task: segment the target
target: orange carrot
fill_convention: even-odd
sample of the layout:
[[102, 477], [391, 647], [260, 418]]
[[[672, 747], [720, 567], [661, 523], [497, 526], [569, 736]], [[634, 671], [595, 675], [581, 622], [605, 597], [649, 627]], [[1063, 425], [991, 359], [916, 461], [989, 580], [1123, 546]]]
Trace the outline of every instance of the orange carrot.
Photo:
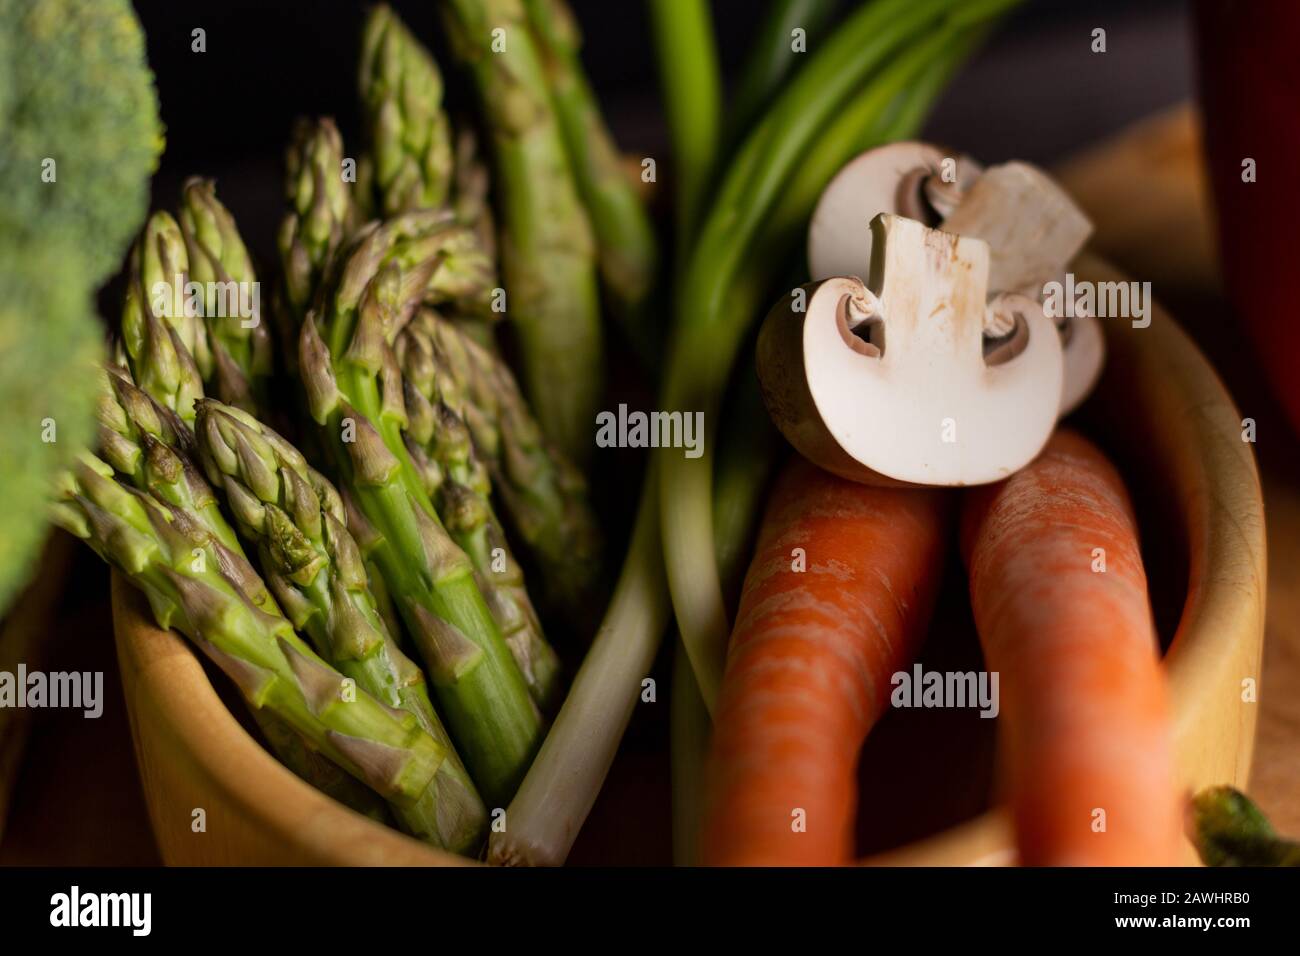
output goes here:
[[1174, 785], [1170, 721], [1134, 516], [1120, 476], [1099, 450], [1077, 434], [1059, 430], [1036, 461], [1001, 484], [974, 489], [964, 495], [961, 520], [962, 551], [969, 570], [973, 611], [989, 670], [999, 672], [1003, 743], [1021, 862], [1026, 865], [1172, 865], [1181, 862], [1181, 812]]
[[774, 488], [744, 588], [728, 654], [710, 754], [701, 859], [711, 865], [837, 865], [852, 860], [858, 754], [865, 736], [889, 702], [891, 676], [910, 662], [920, 643], [942, 569], [950, 495], [940, 491], [871, 487], [831, 476], [798, 459], [787, 468]]

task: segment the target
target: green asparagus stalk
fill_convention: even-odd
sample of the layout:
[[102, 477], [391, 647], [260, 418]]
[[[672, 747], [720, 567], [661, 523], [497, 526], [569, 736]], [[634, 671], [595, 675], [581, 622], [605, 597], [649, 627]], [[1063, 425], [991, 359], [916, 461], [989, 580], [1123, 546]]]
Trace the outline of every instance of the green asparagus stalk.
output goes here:
[[265, 708], [250, 708], [250, 712], [268, 748], [284, 766], [317, 790], [364, 816], [386, 825], [393, 823], [387, 803], [377, 793], [309, 746], [302, 736], [283, 720]]
[[[195, 402], [203, 393], [199, 370], [181, 333], [208, 357], [206, 331], [183, 299], [188, 261], [180, 227], [164, 212], [152, 217], [133, 254], [119, 353], [122, 367], [104, 369], [98, 406], [99, 438], [103, 453], [126, 480], [196, 517], [230, 553], [228, 575], [236, 578], [245, 597], [264, 613], [280, 615], [280, 608], [245, 559], [241, 545], [216, 504], [213, 494], [192, 464], [193, 434], [176, 409], [186, 409], [192, 422]], [[347, 806], [374, 819], [386, 818], [385, 804], [372, 791], [310, 748], [297, 732], [264, 708], [251, 711], [269, 748], [285, 766], [313, 786]], [[135, 387], [125, 365], [131, 361], [150, 391]], [[147, 275], [148, 287], [164, 282], [154, 299], [156, 309], [143, 294]]]
[[221, 488], [244, 537], [256, 542], [265, 575], [295, 627], [310, 638], [319, 654], [364, 691], [393, 708], [409, 711], [448, 754], [428, 792], [412, 807], [397, 810], [404, 828], [422, 838], [461, 853], [472, 851], [483, 840], [486, 812], [432, 705], [420, 669], [401, 652], [382, 619], [370, 593], [361, 552], [345, 526], [346, 518], [339, 494], [288, 442], [251, 416], [209, 399], [199, 403], [196, 427], [200, 459], [212, 483]]
[[393, 255], [405, 226], [401, 217], [377, 227], [361, 237], [341, 263], [320, 315], [308, 315], [301, 334], [299, 362], [309, 407], [333, 453], [342, 485], [372, 528], [369, 552], [382, 572], [407, 627], [416, 642], [459, 749], [487, 801], [500, 806], [512, 794], [541, 740], [541, 718], [477, 585], [473, 565], [439, 521], [402, 437], [408, 423], [402, 378], [391, 346], [403, 320], [424, 293], [430, 269], [442, 261], [418, 262], [404, 269], [402, 255]]
[[397, 353], [407, 381], [427, 399], [448, 405], [464, 419], [473, 439], [474, 451], [488, 466], [492, 488], [498, 494], [518, 536], [533, 554], [547, 598], [577, 626], [587, 628], [598, 596], [601, 574], [601, 535], [588, 500], [585, 478], [559, 450], [546, 443], [508, 366], [497, 355], [478, 344], [459, 326], [426, 309], [419, 311], [397, 339]]
[[385, 579], [373, 556], [374, 550], [383, 543], [383, 539], [361, 511], [345, 487], [339, 494], [346, 516], [345, 525], [361, 552], [366, 568], [367, 580], [378, 611], [391, 635], [397, 636], [402, 633], [401, 618]]
[[531, 37], [521, 0], [441, 0], [453, 52], [473, 76], [493, 154], [500, 215], [502, 267], [508, 299], [506, 313], [518, 332], [526, 391], [546, 435], [580, 465], [591, 455], [593, 423], [603, 389], [602, 331], [600, 326], [593, 237], [587, 215], [577, 194], [561, 132], [549, 96], [541, 57]]
[[528, 20], [540, 51], [556, 115], [576, 183], [589, 217], [596, 242], [600, 273], [611, 309], [640, 356], [649, 364], [659, 355], [661, 332], [652, 322], [650, 296], [656, 279], [658, 254], [653, 226], [639, 195], [622, 166], [620, 156], [581, 65], [579, 50], [581, 39], [578, 26], [564, 0], [525, 0]]
[[187, 424], [194, 422], [193, 402], [203, 395], [203, 380], [212, 373], [213, 362], [206, 331], [201, 320], [186, 298], [189, 266], [185, 243], [179, 226], [170, 214], [160, 211], [151, 216], [132, 251], [121, 323], [118, 360], [129, 369], [134, 381], [164, 406], [175, 412]]
[[202, 314], [213, 356], [210, 390], [224, 401], [250, 411], [266, 401], [268, 380], [273, 372], [273, 353], [269, 331], [262, 321], [260, 287], [250, 257], [229, 211], [217, 200], [214, 181], [193, 177], [183, 187], [179, 220], [188, 255], [191, 280], [203, 284]]
[[363, 31], [359, 80], [368, 151], [363, 160], [369, 167], [362, 176], [374, 190], [365, 202], [378, 219], [415, 209], [443, 207], [449, 202], [454, 166], [450, 126], [442, 105], [443, 81], [435, 61], [387, 4], [372, 8]]
[[425, 480], [426, 489], [443, 524], [475, 565], [479, 587], [534, 699], [545, 712], [552, 707], [560, 687], [559, 657], [547, 642], [525, 586], [522, 568], [512, 555], [503, 530], [490, 502], [491, 486], [487, 473], [476, 453], [464, 420], [453, 408], [435, 396], [416, 388], [407, 378], [405, 398], [408, 417], [408, 450]]
[[366, 694], [349, 695], [343, 678], [301, 642], [288, 621], [255, 608], [225, 572], [232, 556], [189, 512], [117, 483], [110, 466], [87, 453], [62, 477], [51, 512], [54, 522], [85, 541], [145, 593], [160, 627], [179, 629], [233, 680], [254, 708], [266, 708], [308, 740], [315, 749], [397, 805], [406, 806], [421, 798], [446, 756], [445, 752], [409, 714], [395, 712]]
[[320, 285], [329, 259], [359, 224], [360, 214], [354, 198], [352, 184], [344, 178], [344, 156], [342, 140], [333, 119], [323, 118], [315, 121], [299, 120], [286, 153], [286, 195], [290, 208], [281, 224], [278, 241], [282, 272], [284, 302], [290, 314], [285, 326], [295, 353], [299, 325]]
[[1300, 843], [1280, 836], [1257, 806], [1242, 793], [1227, 785], [1205, 789], [1193, 798], [1190, 810], [1190, 835], [1201, 859], [1206, 865], [1220, 867], [1243, 866], [1300, 867]]

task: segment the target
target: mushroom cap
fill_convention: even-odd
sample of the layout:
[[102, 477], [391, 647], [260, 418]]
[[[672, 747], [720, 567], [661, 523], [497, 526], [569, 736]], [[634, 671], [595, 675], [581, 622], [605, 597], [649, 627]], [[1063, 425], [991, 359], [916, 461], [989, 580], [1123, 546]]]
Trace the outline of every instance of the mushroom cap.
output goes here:
[[1011, 161], [988, 168], [972, 183], [959, 204], [939, 227], [946, 231], [978, 237], [991, 244], [990, 283], [991, 292], [1023, 292], [1041, 300], [1044, 284], [1058, 276], [1064, 267], [1080, 253], [1092, 231], [1092, 223], [1066, 192], [1042, 170], [1025, 162]]
[[880, 213], [896, 214], [924, 222], [930, 211], [917, 205], [921, 186], [916, 174], [928, 174], [939, 169], [945, 158], [955, 158], [958, 184], [965, 183], [977, 176], [981, 168], [967, 156], [952, 156], [934, 145], [915, 141], [902, 141], [870, 149], [851, 160], [829, 182], [820, 196], [810, 222], [807, 253], [811, 276], [816, 281], [836, 276], [862, 275], [871, 259], [872, 238], [869, 223]]
[[1071, 319], [1070, 334], [1063, 347], [1064, 371], [1059, 416], [1063, 418], [1081, 404], [1094, 388], [1102, 370], [1105, 356], [1104, 336], [1097, 318], [1090, 315], [1077, 315]]
[[[798, 312], [796, 295], [788, 296], [767, 315], [759, 340], [759, 372], [768, 409], [780, 430], [802, 454], [823, 468], [859, 482], [971, 486], [1003, 479], [1035, 458], [1055, 426], [1063, 376], [1060, 337], [1053, 322], [1029, 299], [1022, 306], [1029, 339], [1023, 351], [1003, 364], [989, 367], [983, 359], [983, 333], [989, 249], [981, 240], [944, 233], [900, 217], [881, 215], [871, 222], [875, 249], [870, 290], [857, 277], [835, 277], [805, 286], [806, 306]], [[874, 295], [883, 315], [880, 355], [870, 355], [849, 341], [863, 332], [853, 316], [871, 312]]]

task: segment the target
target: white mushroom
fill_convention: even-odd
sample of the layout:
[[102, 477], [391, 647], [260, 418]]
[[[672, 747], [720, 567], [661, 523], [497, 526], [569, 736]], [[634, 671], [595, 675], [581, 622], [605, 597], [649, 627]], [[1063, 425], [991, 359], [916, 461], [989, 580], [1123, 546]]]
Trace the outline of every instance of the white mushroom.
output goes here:
[[[989, 287], [992, 294], [1015, 292], [1042, 301], [1044, 284], [1058, 276], [1086, 242], [1092, 227], [1084, 214], [1046, 174], [1027, 163], [1011, 162], [985, 170], [965, 157], [947, 158], [937, 146], [907, 141], [880, 147], [857, 156], [832, 179], [818, 202], [809, 231], [808, 258], [814, 281], [836, 275], [863, 275], [871, 260], [871, 236], [861, 225], [882, 211], [919, 219], [949, 232], [984, 239], [991, 247]], [[1063, 416], [1083, 400], [1098, 377], [1105, 352], [1100, 329], [1093, 317], [1076, 315], [1057, 317], [1067, 367], [1058, 411]], [[985, 332], [993, 338], [1003, 332], [995, 321]], [[947, 161], [952, 175], [946, 183], [940, 173]], [[1001, 312], [994, 308], [989, 315], [995, 319]]]
[[[878, 213], [892, 213], [935, 227], [947, 216], [983, 170], [969, 157], [948, 157], [940, 148], [926, 143], [905, 141], [888, 144], [866, 151], [847, 163], [831, 180], [821, 194], [809, 226], [808, 259], [814, 281], [835, 276], [857, 275], [864, 278], [871, 256], [871, 233], [866, 227]], [[945, 158], [952, 158], [953, 182], [944, 182], [941, 173]]]
[[767, 316], [758, 341], [758, 369], [768, 410], [781, 431], [803, 455], [822, 467], [855, 481], [966, 486], [1002, 479], [1033, 459], [1053, 430], [1062, 380], [1061, 343], [1054, 326], [1033, 299], [1009, 292], [994, 303], [1010, 327], [1006, 335], [985, 343], [989, 246], [979, 239], [948, 234], [898, 216], [880, 214], [870, 224], [874, 245], [869, 286], [856, 277], [832, 277], [805, 286], [780, 301]]
[[1085, 311], [1076, 302], [1073, 306], [1073, 315], [1059, 316], [1048, 314], [1049, 319], [1055, 322], [1061, 335], [1065, 359], [1063, 382], [1059, 414], [1062, 418], [1078, 407], [1094, 388], [1104, 365], [1105, 345], [1101, 327], [1096, 317]]

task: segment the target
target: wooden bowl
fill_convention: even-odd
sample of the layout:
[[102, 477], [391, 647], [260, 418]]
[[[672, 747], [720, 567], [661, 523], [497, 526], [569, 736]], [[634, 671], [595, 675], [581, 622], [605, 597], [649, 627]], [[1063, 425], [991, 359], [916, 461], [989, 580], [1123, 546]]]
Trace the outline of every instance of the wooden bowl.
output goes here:
[[[1187, 569], [1180, 618], [1167, 655], [1181, 783], [1190, 790], [1224, 782], [1244, 787], [1250, 764], [1257, 704], [1243, 700], [1243, 680], [1258, 681], [1264, 623], [1265, 547], [1262, 494], [1250, 446], [1241, 440], [1241, 418], [1209, 363], [1167, 314], [1156, 308], [1149, 328], [1134, 330], [1126, 320], [1104, 319], [1109, 353], [1105, 377], [1085, 411], [1089, 432], [1120, 459], [1137, 499], [1147, 496], [1170, 508], [1172, 534], [1158, 544], [1146, 541], [1148, 561], [1168, 559]], [[451, 865], [466, 861], [437, 851], [349, 811], [306, 785], [267, 754], [228, 710], [183, 637], [153, 626], [145, 600], [115, 574], [113, 592], [115, 633], [134, 739], [153, 827], [165, 861], [170, 864], [404, 864]], [[998, 864], [1015, 861], [1006, 814], [996, 810], [956, 827], [866, 861], [897, 865]], [[1086, 259], [1075, 266], [1080, 280], [1125, 281], [1100, 260]], [[195, 809], [206, 813], [206, 831], [194, 832]]]

